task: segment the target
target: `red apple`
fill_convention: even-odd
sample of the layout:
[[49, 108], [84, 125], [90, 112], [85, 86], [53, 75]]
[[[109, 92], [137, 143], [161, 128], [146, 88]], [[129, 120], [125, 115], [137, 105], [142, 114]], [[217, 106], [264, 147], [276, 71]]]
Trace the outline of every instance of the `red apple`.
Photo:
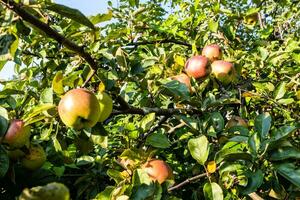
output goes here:
[[210, 44], [212, 45], [208, 45], [204, 47], [202, 51], [202, 55], [208, 58], [211, 62], [217, 60], [221, 59], [222, 55], [221, 49], [219, 45], [215, 44]]
[[233, 81], [235, 77], [235, 71], [234, 67], [232, 63], [221, 60], [217, 60], [219, 61], [214, 61], [211, 65], [212, 74], [221, 82], [226, 85]]
[[188, 75], [193, 77], [197, 79], [197, 78], [201, 78], [205, 77], [208, 73], [208, 60], [206, 57], [198, 55], [199, 56], [194, 56], [189, 59], [188, 60], [185, 65], [185, 70]]
[[63, 123], [67, 126], [75, 129], [90, 128], [94, 126], [98, 122], [100, 110], [100, 106], [97, 97], [91, 92], [85, 89], [79, 88], [81, 89], [75, 89], [71, 90], [65, 94], [62, 98], [59, 103], [58, 110], [59, 115]]
[[13, 119], [15, 120], [12, 120], [8, 129], [5, 136], [4, 137], [3, 142], [9, 144], [10, 147], [15, 148], [20, 148], [24, 146], [29, 146], [30, 140], [30, 126], [25, 126], [25, 122], [23, 120], [17, 119]]
[[172, 77], [173, 80], [176, 80], [186, 85], [190, 92], [192, 92], [191, 82], [190, 81], [190, 77], [183, 73]]
[[162, 160], [154, 159], [145, 163], [142, 167], [153, 181], [157, 181], [161, 184], [166, 180], [172, 177], [173, 175], [172, 170], [166, 162]]

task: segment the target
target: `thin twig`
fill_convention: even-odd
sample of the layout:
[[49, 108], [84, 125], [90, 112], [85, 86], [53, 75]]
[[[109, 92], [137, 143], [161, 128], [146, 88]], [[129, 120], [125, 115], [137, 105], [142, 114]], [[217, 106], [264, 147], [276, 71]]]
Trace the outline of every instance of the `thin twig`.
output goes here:
[[197, 175], [193, 177], [189, 178], [182, 182], [172, 187], [168, 188], [169, 193], [170, 192], [179, 188], [191, 182], [199, 179], [203, 177], [208, 176], [208, 175], [207, 173], [204, 173]]

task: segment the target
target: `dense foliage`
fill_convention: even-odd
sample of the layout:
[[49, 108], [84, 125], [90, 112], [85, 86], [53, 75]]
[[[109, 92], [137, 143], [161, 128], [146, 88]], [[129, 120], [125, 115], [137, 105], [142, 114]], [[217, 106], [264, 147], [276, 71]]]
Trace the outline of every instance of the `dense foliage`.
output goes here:
[[[0, 0], [0, 70], [9, 61], [13, 61], [17, 75], [11, 80], [0, 80], [3, 87], [0, 92], [0, 136], [4, 137], [11, 121], [15, 119], [22, 119], [31, 129], [30, 143], [43, 147], [40, 157], [48, 159], [40, 169], [38, 160], [34, 170], [25, 168], [23, 159], [14, 159], [10, 154], [13, 149], [2, 140], [0, 146], [0, 199], [12, 199], [22, 193], [23, 199], [31, 199], [24, 189], [34, 187], [30, 192], [41, 191], [40, 186], [58, 182], [67, 185], [72, 199], [194, 199], [274, 199], [294, 199], [300, 196], [300, 144], [299, 133], [300, 123], [300, 1], [296, 0], [251, 0], [192, 1], [188, 0], [157, 0], [142, 2], [135, 0], [121, 0], [116, 8], [110, 1], [107, 13], [86, 17], [77, 10], [56, 4], [50, 0]], [[93, 127], [77, 130], [66, 127], [59, 117], [57, 107], [60, 100], [68, 90], [83, 87], [95, 93], [104, 91], [112, 97], [114, 109], [109, 118]], [[191, 89], [171, 77], [183, 73], [186, 60], [192, 56], [201, 54], [202, 47], [211, 44], [218, 44], [222, 50], [224, 60], [234, 63], [236, 74], [234, 80], [228, 84], [223, 84], [212, 75], [197, 79], [191, 78]], [[142, 167], [145, 162], [154, 158], [164, 160], [173, 171], [172, 177], [164, 183], [153, 182]], [[248, 124], [228, 123], [236, 115], [246, 120]], [[31, 153], [27, 143], [17, 151], [22, 154]]]

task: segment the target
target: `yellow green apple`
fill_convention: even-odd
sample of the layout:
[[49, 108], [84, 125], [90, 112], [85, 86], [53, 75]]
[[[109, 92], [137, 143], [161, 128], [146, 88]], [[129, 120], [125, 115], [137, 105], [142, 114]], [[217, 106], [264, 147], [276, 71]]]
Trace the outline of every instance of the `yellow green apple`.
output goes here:
[[63, 123], [67, 126], [75, 129], [90, 128], [94, 126], [98, 122], [99, 118], [100, 108], [99, 102], [94, 93], [85, 89], [82, 88], [78, 89], [74, 89], [67, 92], [61, 99], [59, 103], [58, 110], [59, 115]]
[[103, 92], [99, 92], [97, 95], [97, 96], [99, 103], [100, 108], [99, 117], [98, 121], [101, 122], [105, 121], [110, 115], [112, 113], [113, 107], [113, 103], [112, 99], [107, 93]]

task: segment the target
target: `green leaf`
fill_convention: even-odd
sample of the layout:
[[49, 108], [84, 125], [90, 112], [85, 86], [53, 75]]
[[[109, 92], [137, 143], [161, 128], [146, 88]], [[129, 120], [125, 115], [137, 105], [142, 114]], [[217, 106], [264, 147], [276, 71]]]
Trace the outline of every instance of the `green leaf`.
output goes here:
[[276, 102], [279, 104], [284, 105], [288, 105], [294, 103], [295, 100], [292, 98], [288, 98], [286, 99], [281, 99]]
[[23, 118], [26, 123], [29, 123], [29, 119], [30, 120], [37, 116], [38, 115], [43, 113], [43, 112], [56, 107], [55, 105], [51, 104], [47, 103], [49, 104], [44, 104], [38, 105], [34, 107], [29, 111], [28, 111], [24, 114]]
[[204, 185], [203, 189], [204, 195], [206, 200], [223, 200], [223, 192], [222, 188], [216, 183], [214, 182], [210, 183], [208, 182]]
[[83, 14], [79, 11], [79, 10], [68, 7], [64, 5], [59, 4], [51, 3], [52, 4], [46, 7], [47, 9], [55, 12], [63, 16], [71, 19], [92, 29], [96, 29], [95, 28], [92, 22]]
[[54, 92], [58, 94], [62, 94], [64, 93], [63, 82], [63, 75], [62, 71], [58, 71], [55, 76], [52, 82], [52, 88]]
[[157, 148], [169, 148], [171, 144], [170, 143], [166, 135], [165, 135], [161, 133], [155, 132], [153, 133], [147, 137], [146, 142], [146, 144], [150, 145]]
[[220, 112], [215, 112], [211, 113], [210, 117], [212, 124], [213, 125], [215, 130], [218, 132], [223, 130], [225, 126], [224, 118], [223, 117]]
[[94, 16], [89, 17], [90, 21], [95, 25], [100, 23], [103, 22], [111, 20], [113, 16], [112, 14], [112, 10], [109, 10], [108, 13], [104, 14], [98, 14]]
[[10, 55], [10, 49], [12, 45], [16, 39], [16, 37], [12, 34], [8, 34], [6, 35], [0, 35], [0, 60], [3, 61], [7, 61], [7, 60], [12, 58], [14, 56]]
[[171, 80], [164, 79], [166, 80], [161, 80], [159, 81], [163, 84], [162, 87], [166, 89], [168, 94], [169, 94], [175, 97], [181, 97], [182, 99], [189, 100], [190, 98], [190, 94], [189, 89], [185, 84], [178, 82], [180, 81], [174, 80], [169, 81]]
[[116, 187], [111, 186], [107, 186], [105, 189], [105, 190], [98, 194], [97, 195], [95, 198], [97, 200], [111, 200], [111, 196], [115, 188]]
[[274, 94], [274, 98], [277, 99], [275, 100], [280, 99], [285, 95], [286, 91], [286, 82], [281, 82], [277, 88], [275, 89]]
[[279, 128], [272, 131], [270, 140], [273, 142], [277, 141], [288, 136], [296, 130], [297, 130], [297, 127], [295, 126], [294, 126], [287, 125], [283, 126]]
[[204, 165], [208, 157], [209, 153], [209, 142], [206, 137], [206, 136], [203, 135], [197, 138], [191, 139], [188, 142], [188, 148], [192, 156], [199, 164]]
[[218, 21], [214, 21], [213, 19], [209, 21], [208, 26], [209, 30], [213, 32], [217, 32], [218, 31], [218, 27], [219, 25]]
[[0, 164], [1, 162], [0, 169], [0, 177], [4, 177], [7, 172], [9, 168], [9, 159], [7, 154], [3, 147], [0, 144]]
[[0, 98], [3, 98], [8, 96], [20, 94], [24, 94], [24, 91], [17, 90], [13, 89], [5, 89], [1, 91], [0, 94]]
[[261, 185], [263, 183], [264, 175], [262, 171], [260, 170], [256, 170], [258, 171], [249, 174], [248, 177], [248, 184], [245, 189], [243, 189], [241, 190], [242, 194], [249, 194], [253, 192], [257, 191], [257, 190]]
[[277, 149], [273, 152], [271, 153], [270, 160], [279, 161], [279, 160], [292, 159], [300, 159], [300, 150], [294, 147], [287, 146], [285, 147], [281, 147]]
[[300, 186], [300, 168], [298, 167], [293, 163], [280, 163], [282, 164], [275, 165], [275, 167], [280, 175], [281, 175], [295, 185], [299, 188]]
[[6, 133], [8, 126], [9, 123], [8, 118], [8, 113], [6, 109], [0, 106], [0, 138]]
[[40, 102], [43, 103], [47, 104], [48, 103], [52, 104], [53, 102], [53, 92], [52, 88], [45, 88], [42, 92], [40, 98]]
[[271, 117], [269, 113], [259, 114], [255, 119], [255, 121], [254, 123], [255, 129], [258, 133], [261, 139], [266, 139], [268, 137], [270, 128], [271, 126], [271, 121], [272, 121]]
[[149, 113], [151, 114], [146, 114], [148, 115], [144, 116], [140, 122], [140, 127], [144, 130], [142, 131], [146, 131], [149, 130], [152, 126], [155, 120], [155, 113]]

